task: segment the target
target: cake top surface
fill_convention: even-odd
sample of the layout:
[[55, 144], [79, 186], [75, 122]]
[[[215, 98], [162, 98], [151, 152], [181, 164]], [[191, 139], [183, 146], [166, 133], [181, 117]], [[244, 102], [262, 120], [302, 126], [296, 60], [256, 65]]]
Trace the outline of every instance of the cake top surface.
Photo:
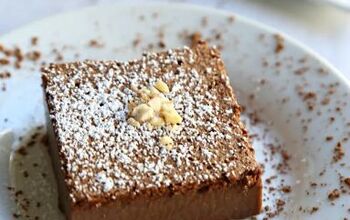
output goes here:
[[[140, 59], [127, 62], [107, 61], [90, 61], [62, 64], [52, 64], [43, 70], [43, 81], [49, 113], [57, 140], [61, 162], [70, 196], [74, 203], [85, 202], [95, 204], [111, 200], [134, 197], [141, 194], [154, 196], [158, 194], [182, 192], [195, 188], [200, 189], [207, 186], [212, 186], [240, 181], [246, 176], [259, 170], [254, 153], [244, 128], [240, 121], [240, 111], [218, 50], [210, 47], [205, 43], [201, 43], [191, 48], [186, 47], [158, 53], [145, 53]], [[128, 123], [130, 103], [138, 97], [138, 90], [155, 84], [160, 79], [169, 86], [169, 92], [163, 95], [174, 103], [174, 107], [182, 118], [182, 122], [176, 125], [176, 129], [169, 125], [153, 128], [144, 123], [136, 127]], [[170, 137], [173, 141], [173, 148], [167, 148], [159, 142], [163, 136]]]

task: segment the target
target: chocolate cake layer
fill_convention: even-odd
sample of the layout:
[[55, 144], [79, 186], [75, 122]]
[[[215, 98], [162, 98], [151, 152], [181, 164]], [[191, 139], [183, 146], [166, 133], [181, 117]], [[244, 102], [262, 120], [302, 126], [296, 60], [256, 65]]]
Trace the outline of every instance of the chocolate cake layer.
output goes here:
[[[240, 108], [235, 97], [218, 50], [209, 46], [204, 42], [200, 41], [191, 48], [186, 47], [157, 53], [145, 53], [140, 59], [127, 62], [109, 61], [89, 61], [61, 64], [52, 64], [43, 69], [42, 77], [47, 106], [48, 122], [51, 143], [50, 150], [59, 186], [61, 205], [68, 219], [217, 219], [241, 218], [256, 214], [260, 211], [262, 191], [260, 168], [255, 159], [254, 150], [250, 144], [247, 132], [240, 120]], [[130, 123], [132, 108], [144, 99], [145, 88], [153, 87], [160, 80], [169, 87], [169, 91], [160, 96], [171, 103], [182, 120], [175, 125], [167, 123], [156, 127], [143, 122], [136, 126]], [[162, 144], [162, 137], [167, 137], [171, 142], [171, 148]]]

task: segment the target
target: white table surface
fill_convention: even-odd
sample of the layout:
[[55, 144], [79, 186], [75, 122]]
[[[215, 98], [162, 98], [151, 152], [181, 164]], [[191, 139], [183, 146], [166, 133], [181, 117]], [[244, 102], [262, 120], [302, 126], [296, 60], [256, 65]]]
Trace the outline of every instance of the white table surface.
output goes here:
[[[199, 0], [181, 0], [181, 2], [204, 5], [208, 7], [212, 7], [226, 10], [255, 19], [274, 27], [291, 36], [301, 42], [307, 45], [327, 59], [350, 79], [350, 12], [343, 11], [332, 7], [316, 3], [318, 0], [311, 1], [301, 0]], [[70, 10], [74, 10], [86, 6], [98, 4], [108, 4], [118, 2], [113, 0], [31, 0], [0, 0], [0, 35], [8, 32], [36, 20], [58, 13]], [[145, 2], [145, 0], [138, 2]]]

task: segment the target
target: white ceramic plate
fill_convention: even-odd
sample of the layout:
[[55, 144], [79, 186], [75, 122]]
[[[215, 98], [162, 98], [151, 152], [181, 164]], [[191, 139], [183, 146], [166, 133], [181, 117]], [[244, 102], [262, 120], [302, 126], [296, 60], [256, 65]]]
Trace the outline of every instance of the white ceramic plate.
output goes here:
[[[244, 118], [253, 137], [258, 159], [265, 166], [264, 181], [264, 206], [269, 206], [270, 211], [264, 211], [258, 218], [274, 215], [274, 210], [280, 209], [277, 219], [342, 219], [350, 215], [350, 205], [349, 188], [339, 178], [339, 174], [350, 178], [350, 163], [344, 158], [350, 156], [350, 149], [345, 139], [349, 136], [350, 108], [347, 102], [349, 98], [349, 84], [342, 75], [325, 61], [303, 46], [286, 37], [276, 38], [277, 31], [242, 17], [224, 12], [190, 5], [156, 3], [158, 4], [100, 6], [56, 16], [37, 22], [1, 37], [0, 42], [7, 46], [17, 45], [25, 51], [40, 50], [43, 55], [40, 62], [25, 61], [22, 68], [17, 70], [7, 66], [0, 67], [0, 71], [9, 70], [12, 74], [11, 79], [0, 79], [0, 87], [6, 86], [6, 91], [0, 91], [0, 131], [3, 131], [0, 144], [1, 153], [0, 158], [0, 219], [9, 219], [14, 212], [24, 215], [39, 216], [43, 219], [58, 219], [63, 218], [57, 208], [57, 192], [46, 150], [40, 143], [28, 148], [27, 157], [12, 153], [9, 164], [10, 150], [24, 145], [37, 126], [44, 125], [43, 97], [41, 93], [39, 68], [42, 61], [54, 61], [58, 54], [52, 51], [55, 48], [62, 53], [65, 61], [88, 59], [114, 59], [125, 60], [139, 57], [141, 53], [151, 42], [157, 51], [159, 40], [164, 41], [166, 48], [178, 47], [188, 43], [183, 36], [187, 33], [199, 31], [214, 44], [223, 46], [222, 54], [232, 83], [241, 103], [246, 109]], [[335, 148], [337, 142], [341, 142], [346, 156], [338, 162], [332, 162]], [[17, 195], [20, 205], [16, 207], [9, 197], [16, 193], [8, 191], [7, 186], [11, 186], [24, 192]], [[335, 189], [341, 189], [345, 192], [332, 202], [328, 198], [328, 193]], [[90, 39], [97, 39], [104, 47], [88, 47]], [[38, 46], [30, 46], [31, 36], [39, 36]], [[279, 44], [284, 47], [276, 53]], [[24, 174], [25, 170], [29, 173], [28, 177]], [[25, 198], [31, 203], [27, 205]], [[23, 212], [23, 207], [29, 210]], [[290, 185], [291, 192], [287, 192]]]

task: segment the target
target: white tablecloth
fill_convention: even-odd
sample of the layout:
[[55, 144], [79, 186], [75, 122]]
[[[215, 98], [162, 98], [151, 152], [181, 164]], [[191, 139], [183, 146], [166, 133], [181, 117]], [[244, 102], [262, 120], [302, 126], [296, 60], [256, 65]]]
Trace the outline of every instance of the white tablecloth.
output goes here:
[[[204, 5], [211, 7], [223, 9], [258, 20], [264, 23], [274, 27], [302, 42], [307, 45], [327, 59], [350, 79], [350, 12], [346, 12], [332, 7], [315, 3], [311, 1], [295, 0], [196, 0], [182, 0], [181, 2]], [[114, 0], [61, 0], [57, 1], [53, 0], [0, 0], [0, 35], [6, 33], [32, 21], [57, 13], [80, 8], [85, 6], [99, 4], [107, 4], [117, 2]]]

